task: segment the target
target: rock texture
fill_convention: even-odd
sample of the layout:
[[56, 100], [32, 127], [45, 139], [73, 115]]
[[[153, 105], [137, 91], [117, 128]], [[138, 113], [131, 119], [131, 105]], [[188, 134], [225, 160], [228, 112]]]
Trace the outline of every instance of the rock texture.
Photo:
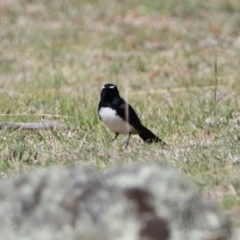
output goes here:
[[137, 164], [116, 169], [101, 175], [88, 168], [81, 166], [58, 167], [24, 174], [11, 180], [4, 180], [0, 182], [0, 239], [6, 240], [10, 239], [27, 240], [55, 240], [70, 239], [87, 240], [217, 240], [225, 240], [230, 239], [230, 231], [228, 222], [215, 204], [207, 202], [202, 198], [195, 186], [175, 170], [163, 164], [157, 163], [150, 163], [146, 164]]

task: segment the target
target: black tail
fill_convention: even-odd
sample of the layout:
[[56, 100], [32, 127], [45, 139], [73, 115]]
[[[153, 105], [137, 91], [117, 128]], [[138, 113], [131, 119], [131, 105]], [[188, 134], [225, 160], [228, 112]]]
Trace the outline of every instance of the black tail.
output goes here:
[[167, 144], [155, 135], [148, 129], [146, 127], [142, 126], [141, 133], [137, 134], [143, 139], [143, 141], [149, 144], [154, 143], [152, 142], [157, 142], [161, 143], [162, 147], [163, 146]]

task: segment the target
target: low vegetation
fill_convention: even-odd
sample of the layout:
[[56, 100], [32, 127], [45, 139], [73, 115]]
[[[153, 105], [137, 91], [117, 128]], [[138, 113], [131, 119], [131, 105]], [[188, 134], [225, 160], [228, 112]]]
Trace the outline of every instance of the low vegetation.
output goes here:
[[[165, 162], [177, 168], [195, 182], [208, 199], [219, 202], [230, 218], [234, 227], [240, 227], [240, 79], [240, 27], [240, 5], [238, 0], [207, 1], [197, 0], [168, 1], [156, 0], [145, 1], [141, 0], [105, 0], [99, 1], [80, 0], [59, 1], [4, 0], [0, 1], [0, 122], [47, 122], [52, 121], [67, 125], [67, 129], [32, 130], [0, 128], [0, 173], [2, 178], [12, 177], [20, 172], [55, 165], [63, 165], [72, 163], [89, 165], [103, 171], [111, 167], [135, 162], [156, 161]], [[120, 137], [113, 145], [110, 141], [114, 134], [109, 132], [98, 119], [97, 109], [101, 87], [105, 83], [117, 84], [123, 97], [134, 107], [141, 117], [143, 123], [161, 138], [169, 144], [164, 150], [158, 144], [146, 145], [137, 136], [132, 138], [128, 149], [123, 149], [124, 136]]]

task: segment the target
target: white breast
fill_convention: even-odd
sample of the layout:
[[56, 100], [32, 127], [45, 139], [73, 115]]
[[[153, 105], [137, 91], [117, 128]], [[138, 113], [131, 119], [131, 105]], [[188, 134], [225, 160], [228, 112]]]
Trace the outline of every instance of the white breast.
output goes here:
[[138, 133], [138, 131], [131, 125], [125, 121], [120, 117], [116, 114], [116, 111], [108, 107], [103, 107], [99, 109], [99, 114], [101, 118], [101, 119], [108, 128], [112, 131], [116, 133], [119, 133], [126, 134], [130, 132], [134, 134]]

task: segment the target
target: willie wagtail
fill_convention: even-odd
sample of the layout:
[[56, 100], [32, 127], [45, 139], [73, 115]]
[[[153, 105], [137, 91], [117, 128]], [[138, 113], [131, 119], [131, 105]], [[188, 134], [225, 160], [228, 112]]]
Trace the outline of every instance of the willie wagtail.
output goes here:
[[128, 104], [125, 100], [120, 97], [118, 89], [116, 85], [112, 84], [105, 84], [102, 88], [100, 100], [98, 108], [98, 113], [100, 118], [107, 127], [116, 134], [112, 141], [116, 139], [119, 134], [129, 134], [126, 142], [125, 147], [127, 147], [130, 139], [131, 134], [138, 134], [146, 143], [160, 142], [162, 146], [167, 144], [164, 142], [151, 132], [150, 130], [143, 126], [139, 118], [134, 110], [131, 105]]

